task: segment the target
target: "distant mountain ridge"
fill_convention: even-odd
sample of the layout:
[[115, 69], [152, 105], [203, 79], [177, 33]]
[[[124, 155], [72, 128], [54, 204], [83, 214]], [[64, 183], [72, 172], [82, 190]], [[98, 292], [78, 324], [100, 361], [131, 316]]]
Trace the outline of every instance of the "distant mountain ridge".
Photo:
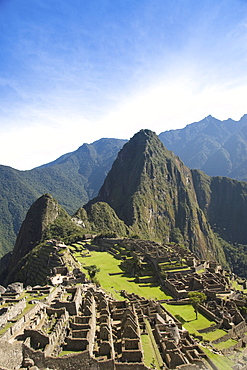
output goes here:
[[[81, 206], [96, 196], [119, 151], [126, 142], [126, 140], [103, 138], [91, 144], [84, 144], [74, 152], [65, 154], [54, 161], [28, 171], [21, 171], [5, 166], [0, 166], [0, 256], [12, 249], [18, 232], [28, 210], [32, 203], [44, 193], [49, 193], [56, 198], [61, 205], [68, 213], [72, 214]], [[199, 122], [188, 125], [183, 129], [166, 131], [160, 134], [159, 137], [167, 149], [171, 150], [190, 168], [201, 169], [211, 176], [221, 175], [247, 181], [247, 116], [245, 115], [238, 121], [229, 120], [221, 121], [209, 116]]]
[[238, 122], [231, 119], [221, 121], [211, 116], [209, 116], [200, 121], [191, 124], [182, 129], [166, 131], [159, 135], [160, 139], [166, 147], [180, 157], [183, 162], [191, 169], [199, 169], [211, 176], [224, 176], [233, 178], [238, 180], [247, 181], [247, 115], [244, 115]]

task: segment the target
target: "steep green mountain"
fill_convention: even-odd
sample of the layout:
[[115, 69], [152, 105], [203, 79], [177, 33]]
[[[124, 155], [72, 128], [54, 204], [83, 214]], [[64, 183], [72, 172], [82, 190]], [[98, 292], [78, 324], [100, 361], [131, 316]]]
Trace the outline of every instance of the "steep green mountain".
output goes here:
[[247, 183], [242, 181], [238, 181], [225, 177], [210, 177], [201, 171], [196, 170], [192, 170], [193, 181], [196, 192], [199, 205], [205, 214], [208, 220], [216, 232], [225, 240], [232, 243], [247, 243], [247, 221], [246, 217], [247, 213]]
[[115, 211], [107, 203], [103, 202], [92, 203], [94, 204], [87, 208], [87, 212], [83, 207], [79, 209], [74, 216], [74, 218], [83, 221], [83, 226], [87, 229], [94, 233], [109, 235], [116, 237], [120, 236], [124, 237], [130, 234], [130, 230], [126, 224], [123, 221], [119, 219]]
[[244, 115], [238, 122], [231, 119], [225, 121], [221, 121], [209, 116], [198, 122], [188, 125], [182, 129], [163, 132], [159, 136], [164, 145], [178, 155], [185, 164], [190, 168], [200, 169], [212, 176], [225, 176], [240, 180], [247, 181], [247, 115]]
[[94, 196], [96, 195], [119, 150], [125, 142], [124, 140], [112, 139], [102, 139], [91, 144], [83, 144], [77, 151], [64, 155], [53, 162], [35, 169], [28, 171], [19, 171], [10, 167], [0, 166], [0, 257], [8, 251], [12, 249], [18, 232], [28, 210], [32, 203], [40, 196], [45, 193], [51, 193], [69, 213], [73, 214], [80, 205], [85, 203]]
[[224, 263], [224, 253], [207, 220], [204, 213], [200, 208], [198, 204], [191, 171], [172, 153], [165, 148], [155, 133], [148, 130], [141, 130], [122, 148], [97, 196], [85, 206], [86, 211], [99, 202], [106, 202], [114, 209], [118, 217], [125, 222], [132, 232], [137, 234], [142, 238], [150, 238], [165, 241], [174, 239], [175, 235], [201, 257], [209, 259], [217, 259]]

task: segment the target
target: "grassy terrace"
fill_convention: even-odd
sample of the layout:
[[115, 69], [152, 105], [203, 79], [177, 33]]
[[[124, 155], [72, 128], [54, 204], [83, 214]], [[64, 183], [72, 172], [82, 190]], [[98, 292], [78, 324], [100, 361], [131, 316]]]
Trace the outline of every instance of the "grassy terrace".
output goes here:
[[237, 280], [232, 280], [231, 283], [232, 287], [236, 289], [237, 290], [239, 290], [245, 293], [247, 293], [247, 289], [243, 289], [243, 286], [236, 281]]
[[146, 318], [145, 321], [147, 330], [147, 334], [142, 334], [141, 339], [144, 352], [144, 360], [145, 364], [149, 367], [155, 366], [158, 370], [162, 368], [163, 362], [162, 358], [156, 344], [152, 331], [149, 321]]
[[215, 322], [209, 320], [198, 312], [198, 320], [195, 319], [195, 313], [193, 307], [190, 305], [173, 305], [163, 304], [164, 307], [177, 318], [181, 321], [184, 327], [192, 334], [198, 335], [202, 336], [204, 340], [212, 341], [217, 339], [225, 335], [226, 333], [224, 330], [218, 329], [212, 332], [206, 333], [200, 333], [197, 331], [203, 329], [215, 324]]
[[[120, 260], [115, 259], [112, 255], [106, 252], [100, 252], [92, 251], [90, 257], [81, 257], [80, 253], [73, 254], [78, 260], [80, 262], [86, 266], [95, 265], [99, 267], [101, 271], [96, 275], [102, 287], [114, 297], [114, 299], [123, 300], [123, 297], [120, 296], [120, 291], [123, 290], [137, 294], [146, 298], [157, 299], [155, 300], [163, 299], [167, 299], [172, 298], [163, 292], [158, 285], [155, 286], [151, 283], [135, 283], [133, 278], [124, 275], [123, 272], [119, 266], [120, 264]], [[121, 273], [123, 274], [117, 275], [109, 275], [109, 273]]]
[[234, 365], [234, 362], [228, 358], [224, 356], [212, 353], [210, 350], [204, 347], [201, 347], [202, 349], [207, 355], [215, 364], [220, 370], [232, 370], [232, 366]]

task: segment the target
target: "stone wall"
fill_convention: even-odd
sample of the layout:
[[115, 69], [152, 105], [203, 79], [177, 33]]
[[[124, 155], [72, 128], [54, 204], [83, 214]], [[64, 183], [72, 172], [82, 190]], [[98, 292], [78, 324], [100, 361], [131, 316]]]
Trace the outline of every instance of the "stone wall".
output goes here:
[[217, 323], [219, 323], [220, 320], [219, 319], [214, 313], [208, 310], [205, 306], [201, 305], [199, 305], [198, 308], [199, 313], [200, 313], [204, 316], [210, 320], [215, 321]]
[[[81, 352], [77, 354], [66, 355], [61, 357], [50, 357], [52, 356], [45, 357], [41, 351], [35, 351], [30, 348], [26, 342], [23, 347], [24, 356], [30, 358], [34, 360], [36, 366], [40, 368], [47, 368], [57, 370], [76, 370], [74, 369], [83, 370], [85, 369], [90, 370], [115, 370], [114, 364], [114, 360], [98, 361], [91, 357], [88, 351]], [[135, 367], [125, 368], [127, 367], [121, 367], [121, 370], [149, 370], [145, 366], [138, 369], [135, 364]]]
[[0, 367], [4, 367], [8, 369], [15, 369], [19, 368], [19, 367], [22, 362], [23, 357], [22, 354], [22, 344], [21, 342], [17, 342], [11, 343], [1, 340], [0, 343]]
[[233, 329], [228, 330], [227, 334], [222, 337], [219, 338], [213, 341], [212, 343], [217, 344], [221, 342], [225, 341], [233, 337], [239, 336], [243, 335], [246, 330], [246, 326], [245, 322], [242, 322], [240, 323], [232, 328]]
[[177, 290], [176, 286], [172, 284], [172, 282], [167, 279], [164, 283], [165, 287], [171, 294], [171, 295], [176, 297], [177, 298], [186, 298], [188, 296], [188, 292], [184, 289], [180, 290]]
[[66, 337], [66, 350], [71, 351], [84, 351], [88, 350], [88, 347], [89, 343], [87, 339], [81, 338], [72, 338], [68, 337], [67, 339]]
[[115, 365], [115, 369], [118, 370], [149, 370], [149, 368], [143, 364], [141, 363], [124, 363], [116, 362]]
[[55, 308], [60, 308], [64, 307], [68, 311], [70, 315], [77, 315], [81, 304], [82, 299], [82, 295], [81, 288], [79, 287], [75, 288], [68, 288], [68, 292], [69, 290], [73, 295], [74, 293], [73, 300], [70, 302], [62, 301], [56, 300], [56, 302], [51, 306]]
[[54, 299], [57, 295], [58, 294], [61, 292], [61, 287], [59, 286], [55, 288], [54, 288], [49, 295], [46, 300], [46, 301], [49, 305]]
[[22, 299], [24, 300], [21, 300], [12, 306], [7, 307], [7, 311], [0, 316], [0, 326], [2, 326], [6, 325], [7, 321], [11, 320], [20, 315], [26, 306], [26, 300]]
[[43, 305], [44, 304], [41, 303], [37, 304], [28, 312], [23, 316], [15, 323], [2, 335], [1, 340], [5, 340], [8, 341], [11, 337], [19, 332], [26, 324], [31, 318], [35, 316], [36, 313], [40, 310]]
[[143, 356], [142, 351], [138, 350], [123, 350], [122, 353], [122, 360], [125, 361], [125, 360], [129, 362], [141, 362]]

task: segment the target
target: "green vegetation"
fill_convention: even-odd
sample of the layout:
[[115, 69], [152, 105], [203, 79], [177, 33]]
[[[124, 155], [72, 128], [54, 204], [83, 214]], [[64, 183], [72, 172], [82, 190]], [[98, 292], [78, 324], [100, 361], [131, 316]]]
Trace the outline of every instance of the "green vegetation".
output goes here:
[[141, 340], [144, 353], [144, 363], [147, 367], [152, 368], [153, 364], [157, 369], [161, 368], [159, 366], [159, 364], [156, 359], [155, 352], [149, 335], [147, 334], [143, 334], [142, 332], [141, 336]]
[[201, 347], [201, 348], [206, 354], [215, 364], [218, 368], [220, 370], [232, 370], [232, 366], [235, 365], [233, 364], [235, 363], [225, 356], [219, 355], [214, 353], [207, 348], [203, 347]]
[[227, 341], [221, 342], [217, 344], [214, 344], [214, 347], [220, 350], [222, 349], [226, 349], [231, 347], [235, 345], [236, 343], [237, 345], [237, 341], [232, 339], [228, 339]]
[[100, 283], [96, 275], [97, 274], [100, 272], [100, 267], [99, 269], [96, 265], [93, 265], [84, 267], [88, 272], [88, 274], [90, 278], [91, 282], [96, 283], [94, 284], [100, 285]]
[[[107, 252], [100, 252], [92, 251], [90, 257], [82, 258], [79, 253], [74, 254], [80, 262], [89, 266], [93, 264], [98, 267], [100, 271], [97, 276], [102, 287], [107, 291], [112, 294], [115, 299], [123, 299], [119, 293], [123, 289], [130, 293], [135, 293], [141, 296], [148, 298], [165, 299], [170, 297], [161, 291], [159, 287], [148, 284], [145, 287], [135, 282], [135, 279], [124, 275], [120, 267], [120, 261]], [[196, 321], [194, 310], [192, 305], [175, 305], [163, 304], [167, 310], [181, 321], [184, 327], [188, 330], [190, 334], [200, 337], [202, 337], [205, 342], [210, 342], [222, 337], [227, 333], [224, 330], [218, 329], [208, 333], [200, 333], [199, 330], [215, 325], [215, 322], [209, 320], [199, 313]], [[156, 355], [151, 339], [150, 335], [141, 334], [141, 339], [145, 354], [144, 361], [147, 366], [151, 366], [155, 365], [158, 370], [159, 366], [159, 359]], [[230, 369], [231, 360], [225, 357], [213, 353], [205, 348], [205, 352], [210, 354], [210, 356], [220, 370]], [[235, 341], [229, 340], [214, 346], [217, 348], [227, 348], [230, 346], [235, 344]]]
[[[146, 345], [144, 348], [145, 357], [145, 363], [149, 362], [149, 365], [152, 369], [152, 367], [156, 367], [158, 370], [162, 368], [163, 366], [163, 361], [154, 338], [153, 333], [149, 322], [146, 318], [144, 321], [145, 321], [146, 328], [148, 335], [149, 347], [148, 349]], [[152, 361], [150, 362], [146, 359], [150, 359], [150, 355], [152, 355]]]
[[198, 308], [199, 304], [203, 303], [206, 299], [207, 298], [205, 294], [201, 292], [190, 292], [189, 291], [188, 296], [193, 307], [196, 315], [196, 321], [198, 318]]
[[107, 203], [103, 202], [97, 202], [88, 207], [87, 208], [88, 220], [90, 223], [91, 229], [100, 232], [100, 236], [111, 235], [111, 237], [114, 229], [114, 237], [122, 236], [126, 236], [128, 232], [128, 229], [122, 220], [120, 220], [113, 209]]
[[48, 225], [46, 229], [42, 240], [55, 238], [54, 239], [62, 240], [65, 244], [69, 244], [74, 242], [81, 238], [85, 232], [82, 228], [78, 226], [73, 222], [71, 220], [70, 216], [62, 209], [61, 208], [60, 213], [56, 219], [53, 222]]
[[247, 248], [246, 244], [247, 236], [247, 230], [245, 226], [245, 220], [247, 212], [247, 204], [246, 200], [247, 194], [247, 183], [234, 180], [224, 177], [215, 177], [211, 178], [202, 172], [197, 170], [192, 170], [193, 180], [199, 205], [202, 210], [206, 215], [207, 219], [214, 231], [216, 242], [219, 246], [219, 250], [225, 255], [228, 265], [236, 274], [243, 277], [247, 277], [246, 272], [246, 266], [247, 262], [246, 255]]
[[224, 250], [227, 260], [232, 271], [233, 271], [239, 276], [247, 278], [246, 268], [247, 264], [247, 245], [240, 244], [236, 243], [232, 244], [228, 242], [227, 242], [218, 236], [218, 238]]
[[[192, 251], [199, 252], [204, 259], [211, 259], [213, 254], [222, 265], [226, 266], [225, 253], [231, 266], [244, 276], [246, 247], [247, 231], [245, 225], [247, 187], [246, 183], [226, 178], [212, 178], [196, 170], [191, 171], [172, 153], [165, 148], [154, 132], [147, 130], [140, 130], [123, 148], [113, 165], [97, 197], [85, 206], [87, 213], [82, 208], [74, 218], [84, 226], [79, 229], [62, 218], [55, 220], [52, 225], [47, 225], [47, 236], [61, 237], [66, 243], [76, 241], [82, 232], [113, 233], [117, 236], [138, 235], [142, 238], [162, 241], [167, 238], [190, 246]], [[20, 172], [10, 168], [0, 168], [0, 182], [7, 191], [3, 191], [1, 215], [8, 213], [8, 217], [3, 217], [5, 226], [0, 222], [0, 250], [1, 248], [1, 238], [7, 242], [16, 234], [20, 225], [20, 220], [24, 218], [24, 210], [36, 196], [49, 190], [69, 212], [94, 196], [98, 184], [102, 184], [105, 174], [104, 170], [109, 168], [109, 161], [115, 157], [117, 151], [122, 145], [122, 141], [106, 139], [90, 145], [85, 144], [74, 153], [69, 154], [46, 166], [29, 171]], [[13, 195], [9, 201], [9, 189]], [[218, 234], [223, 242], [215, 236], [214, 232]], [[14, 224], [13, 229], [6, 224]], [[24, 198], [25, 207], [21, 204]], [[20, 204], [17, 213], [17, 203]], [[5, 251], [11, 247], [6, 246]], [[227, 196], [228, 202], [224, 201]]]
[[227, 333], [220, 329], [207, 333], [199, 333], [198, 329], [199, 330], [212, 326], [216, 323], [209, 320], [198, 312], [198, 317], [199, 318], [195, 319], [195, 315], [193, 307], [190, 305], [175, 305], [163, 304], [166, 309], [178, 319], [189, 332], [189, 333], [193, 334], [197, 336], [201, 336], [204, 340], [209, 341], [213, 341], [223, 336]]
[[[111, 169], [97, 197], [92, 200], [89, 204], [105, 202], [115, 211], [117, 215], [129, 228], [131, 234], [137, 234], [143, 239], [149, 239], [162, 241], [168, 237], [172, 240], [178, 241], [190, 246], [193, 251], [200, 251], [200, 255], [209, 260], [214, 254], [222, 264], [226, 264], [223, 250], [206, 219], [206, 214], [200, 209], [197, 199], [190, 170], [172, 153], [163, 146], [156, 134], [148, 130], [141, 130], [124, 146]], [[87, 210], [90, 205], [85, 205]]]
[[59, 357], [66, 356], [64, 355], [69, 355], [81, 352], [82, 351], [68, 351], [64, 350], [60, 352], [58, 356]]
[[106, 252], [100, 252], [92, 251], [90, 257], [81, 257], [80, 253], [77, 253], [74, 255], [80, 263], [81, 262], [86, 267], [92, 265], [96, 265], [100, 270], [97, 276], [100, 285], [116, 299], [124, 300], [120, 294], [121, 290], [125, 290], [128, 292], [132, 292], [146, 298], [159, 299], [167, 299], [172, 298], [162, 291], [158, 285], [154, 285], [151, 283], [135, 283], [135, 279], [128, 276], [124, 275], [123, 271], [120, 267], [121, 261], [116, 259], [110, 254]]

